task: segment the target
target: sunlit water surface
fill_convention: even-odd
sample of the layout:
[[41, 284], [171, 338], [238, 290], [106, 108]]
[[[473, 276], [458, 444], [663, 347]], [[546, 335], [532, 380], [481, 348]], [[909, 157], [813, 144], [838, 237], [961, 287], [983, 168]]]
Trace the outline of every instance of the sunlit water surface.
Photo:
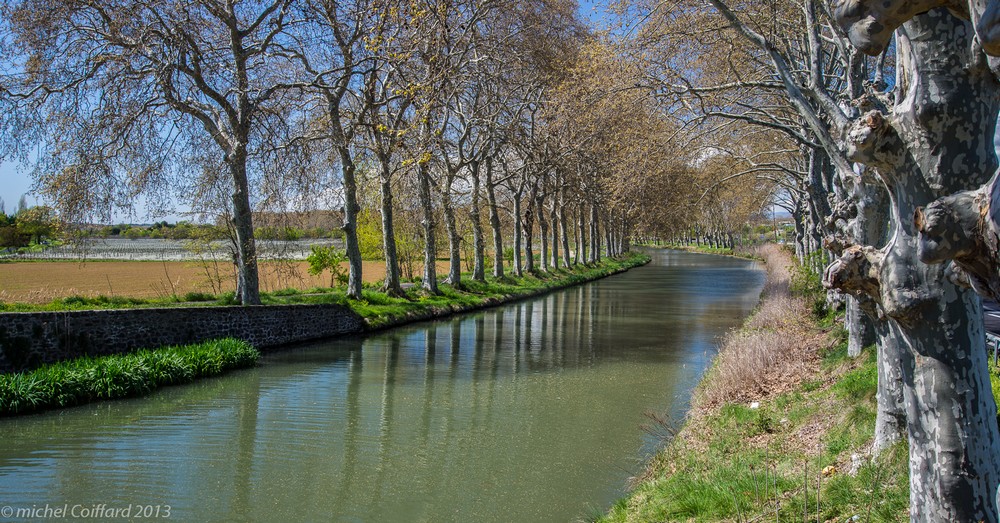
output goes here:
[[717, 337], [738, 324], [756, 302], [764, 277], [757, 265], [743, 260], [670, 251], [652, 251], [653, 263], [594, 283], [496, 309], [442, 321], [422, 323], [371, 336], [331, 341], [266, 355], [260, 367], [191, 385], [165, 389], [147, 398], [90, 405], [54, 413], [0, 421], [0, 509], [64, 507], [100, 510], [138, 505], [154, 507], [174, 521], [545, 522], [573, 521], [607, 509], [623, 492], [626, 480], [656, 448], [658, 439], [642, 429], [648, 411], [683, 417], [692, 390], [714, 354]]

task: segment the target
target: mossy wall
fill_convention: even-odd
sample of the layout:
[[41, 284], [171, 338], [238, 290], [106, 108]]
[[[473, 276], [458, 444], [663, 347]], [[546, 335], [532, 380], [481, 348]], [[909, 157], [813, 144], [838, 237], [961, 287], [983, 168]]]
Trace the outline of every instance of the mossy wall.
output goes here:
[[292, 305], [241, 307], [204, 307], [15, 313], [0, 313], [0, 373], [29, 370], [44, 364], [89, 355], [100, 355], [129, 352], [136, 349], [196, 343], [226, 337], [242, 339], [261, 349], [358, 332], [363, 328], [363, 320], [347, 307], [332, 305]]

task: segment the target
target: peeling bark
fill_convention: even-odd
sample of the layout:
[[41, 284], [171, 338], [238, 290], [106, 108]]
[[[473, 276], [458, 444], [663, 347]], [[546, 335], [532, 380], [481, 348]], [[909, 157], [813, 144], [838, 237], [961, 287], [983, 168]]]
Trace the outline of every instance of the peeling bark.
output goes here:
[[[848, 134], [848, 156], [875, 168], [890, 191], [893, 207], [894, 236], [883, 250], [862, 246], [847, 246], [827, 271], [827, 284], [871, 298], [887, 316], [891, 340], [898, 342], [907, 419], [911, 468], [911, 519], [915, 521], [997, 521], [995, 492], [1000, 481], [1000, 437], [987, 369], [981, 303], [975, 294], [954, 284], [946, 266], [921, 264], [917, 225], [913, 219], [919, 208], [947, 195], [980, 186], [997, 166], [992, 144], [999, 104], [996, 81], [986, 62], [970, 42], [973, 32], [971, 25], [940, 9], [907, 20], [897, 32], [900, 97], [890, 116], [871, 111], [855, 123]], [[924, 228], [933, 230], [941, 213], [924, 210]], [[935, 246], [928, 243], [927, 253], [933, 253]]]
[[993, 211], [991, 194], [997, 190], [995, 178], [991, 183], [976, 190], [959, 192], [936, 200], [925, 207], [918, 207], [914, 214], [914, 226], [919, 233], [918, 244], [918, 256], [923, 263], [937, 264], [952, 260], [955, 266], [950, 269], [957, 273], [957, 281], [969, 286], [982, 296], [996, 300], [1000, 298], [1000, 239], [997, 233], [1000, 229]]
[[[877, 369], [878, 377], [878, 387], [876, 397], [876, 419], [872, 453], [875, 456], [902, 439], [906, 433], [907, 423], [903, 382], [903, 359], [906, 348], [899, 344], [900, 335], [889, 331], [895, 326], [883, 316], [875, 318], [873, 325], [878, 341]], [[867, 303], [870, 307], [874, 308], [874, 303]], [[877, 316], [877, 312], [871, 311]], [[863, 306], [859, 300], [859, 305]]]
[[947, 0], [842, 0], [833, 2], [835, 18], [848, 35], [853, 45], [867, 54], [875, 56], [883, 52], [891, 39], [894, 31], [907, 21], [917, 15], [939, 7], [947, 8], [952, 14], [973, 22], [975, 32], [984, 51], [993, 56], [1000, 56], [1000, 2], [993, 0], [969, 0], [965, 1]]

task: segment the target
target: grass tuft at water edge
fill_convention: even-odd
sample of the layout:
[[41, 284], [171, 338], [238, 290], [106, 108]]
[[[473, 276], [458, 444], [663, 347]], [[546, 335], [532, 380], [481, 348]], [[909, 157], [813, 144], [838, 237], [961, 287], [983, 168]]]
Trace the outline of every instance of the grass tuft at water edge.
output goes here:
[[0, 375], [0, 416], [23, 414], [55, 408], [67, 407], [102, 400], [141, 396], [163, 386], [190, 382], [199, 378], [219, 375], [230, 370], [255, 366], [261, 354], [247, 342], [230, 338], [194, 344], [97, 357], [85, 357], [44, 366], [31, 371]]

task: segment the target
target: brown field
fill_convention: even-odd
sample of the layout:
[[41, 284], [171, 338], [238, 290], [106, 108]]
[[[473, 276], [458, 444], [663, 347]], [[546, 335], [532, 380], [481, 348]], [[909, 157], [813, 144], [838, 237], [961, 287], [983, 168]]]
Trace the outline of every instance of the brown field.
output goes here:
[[[232, 264], [221, 263], [129, 261], [71, 262], [16, 262], [0, 264], [0, 302], [46, 303], [54, 299], [75, 295], [94, 297], [100, 295], [145, 298], [168, 297], [193, 292], [219, 293], [233, 291], [235, 287]], [[308, 263], [303, 262], [261, 262], [261, 291], [272, 291], [288, 288], [306, 289], [330, 284], [328, 271], [317, 277], [307, 273]], [[384, 279], [385, 273], [384, 261], [365, 261], [363, 268], [364, 282], [375, 282]], [[438, 262], [439, 271], [447, 271], [447, 262]], [[419, 265], [413, 270], [418, 277], [422, 269]]]

